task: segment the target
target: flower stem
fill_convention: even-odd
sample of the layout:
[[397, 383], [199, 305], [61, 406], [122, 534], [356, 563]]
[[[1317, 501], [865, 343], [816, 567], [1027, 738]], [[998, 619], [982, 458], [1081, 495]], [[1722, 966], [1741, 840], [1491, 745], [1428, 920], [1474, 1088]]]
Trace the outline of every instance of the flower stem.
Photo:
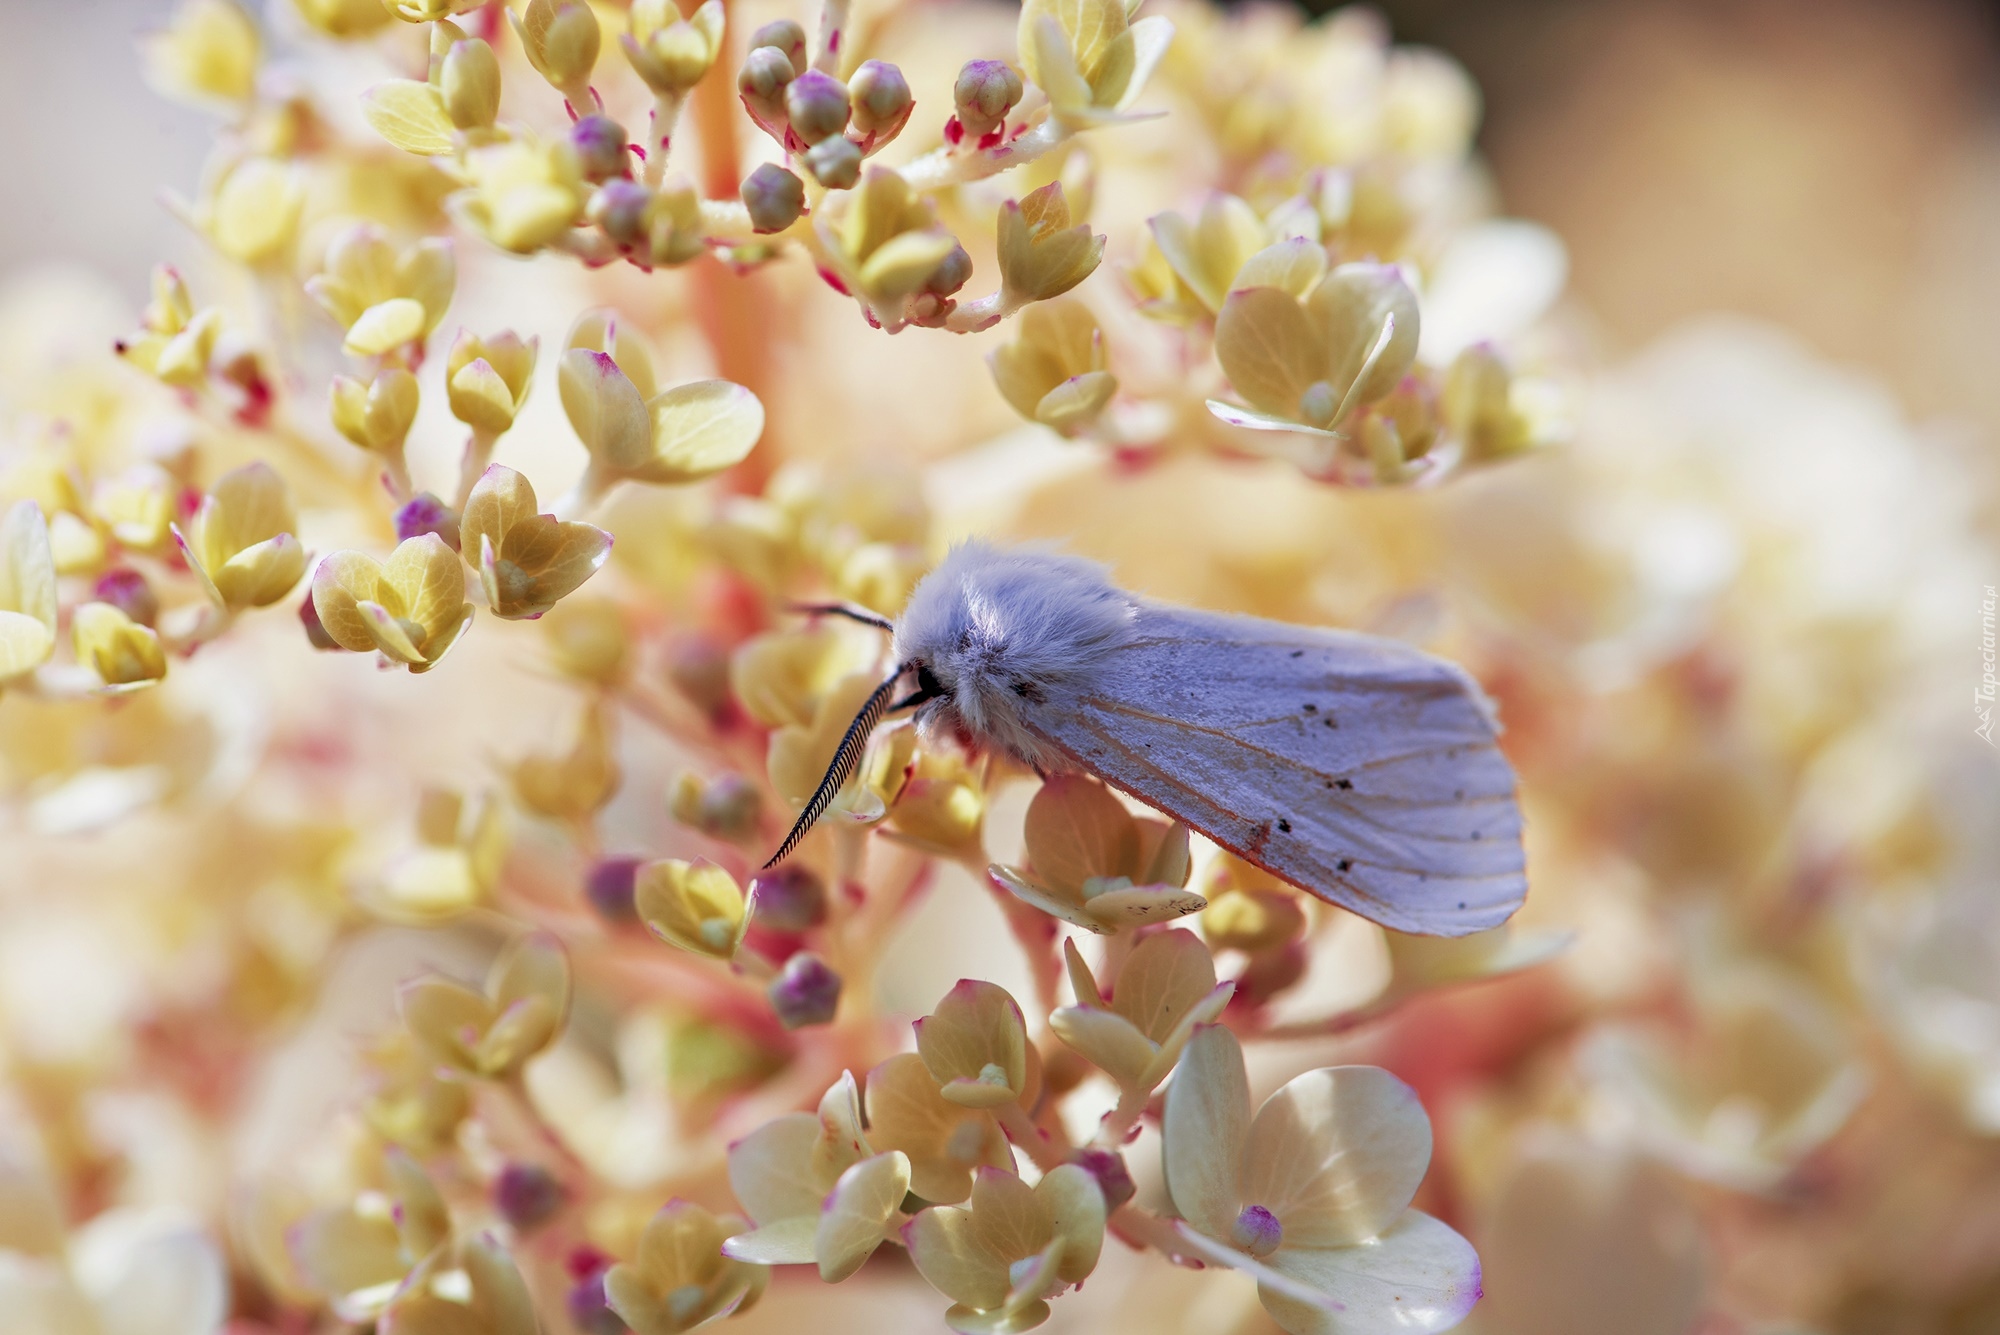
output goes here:
[[462, 514], [472, 490], [489, 464], [498, 439], [498, 435], [479, 428], [473, 428], [462, 455], [453, 508]]
[[1058, 1140], [1029, 1119], [1019, 1103], [1006, 1103], [995, 1110], [996, 1119], [1010, 1141], [1026, 1153], [1039, 1169], [1045, 1172], [1068, 1162], [1070, 1147], [1065, 1140]]

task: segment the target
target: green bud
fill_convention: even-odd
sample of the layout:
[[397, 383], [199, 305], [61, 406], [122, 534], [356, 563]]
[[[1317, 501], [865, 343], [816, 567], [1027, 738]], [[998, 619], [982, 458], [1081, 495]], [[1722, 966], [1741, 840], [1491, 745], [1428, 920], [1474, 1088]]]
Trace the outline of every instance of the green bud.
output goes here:
[[802, 181], [793, 173], [774, 163], [765, 163], [757, 167], [742, 184], [740, 196], [750, 214], [754, 230], [760, 233], [774, 233], [784, 230], [804, 213], [805, 195]]
[[859, 179], [862, 160], [860, 148], [842, 135], [835, 135], [815, 144], [804, 156], [804, 164], [818, 183], [830, 189], [845, 189], [853, 187]]

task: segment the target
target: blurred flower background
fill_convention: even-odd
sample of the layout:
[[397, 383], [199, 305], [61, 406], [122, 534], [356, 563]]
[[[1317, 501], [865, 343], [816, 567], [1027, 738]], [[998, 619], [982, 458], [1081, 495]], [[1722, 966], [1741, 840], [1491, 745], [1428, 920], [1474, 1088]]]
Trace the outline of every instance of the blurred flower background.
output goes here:
[[[1991, 743], [1994, 585], [2000, 585], [2000, 134], [1995, 17], [1970, 2], [1406, 0], [1381, 11], [882, 0], [828, 6], [338, 0], [101, 0], [11, 12], [0, 56], [0, 503], [0, 1332], [144, 1332], [779, 1330], [1363, 1331], [1460, 1328], [1490, 1335], [1971, 1335], [2000, 1330], [2000, 760]], [[1526, 816], [1530, 896], [1509, 928], [1454, 941], [1398, 935], [1320, 904], [1087, 781], [1036, 775], [887, 729], [797, 857], [760, 873], [885, 664], [881, 635], [792, 605], [838, 598], [890, 617], [952, 540], [1056, 540], [1159, 599], [1398, 637], [1463, 662], [1497, 701]]]

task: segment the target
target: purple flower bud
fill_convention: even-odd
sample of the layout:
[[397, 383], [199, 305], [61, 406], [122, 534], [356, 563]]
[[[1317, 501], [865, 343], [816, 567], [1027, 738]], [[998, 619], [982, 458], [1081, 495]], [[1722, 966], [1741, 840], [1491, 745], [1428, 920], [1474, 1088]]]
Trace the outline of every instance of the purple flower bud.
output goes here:
[[750, 910], [753, 923], [760, 927], [782, 932], [797, 933], [809, 930], [825, 921], [828, 905], [825, 885], [819, 876], [803, 864], [788, 862], [754, 877], [749, 884]]
[[586, 179], [598, 183], [629, 175], [631, 156], [628, 150], [628, 137], [624, 126], [600, 113], [579, 118], [570, 129], [570, 142], [576, 153]]
[[1136, 1186], [1121, 1155], [1113, 1151], [1099, 1148], [1084, 1148], [1075, 1152], [1069, 1161], [1089, 1172], [1095, 1179], [1104, 1197], [1107, 1211], [1115, 1210], [1135, 1196]]
[[862, 157], [859, 147], [843, 136], [835, 135], [822, 140], [804, 153], [803, 163], [820, 184], [830, 189], [851, 189], [859, 179]]
[[299, 608], [298, 614], [310, 643], [318, 650], [336, 650], [342, 648], [325, 629], [317, 612], [312, 594], [309, 590]]
[[425, 492], [417, 495], [397, 511], [394, 520], [399, 541], [428, 534], [437, 534], [454, 552], [460, 549], [459, 517], [434, 494]]
[[601, 185], [593, 195], [587, 208], [587, 217], [618, 245], [629, 248], [639, 244], [647, 238], [647, 216], [654, 194], [640, 183], [624, 178], [614, 178]]
[[637, 920], [635, 901], [636, 872], [644, 860], [638, 857], [618, 856], [601, 859], [592, 867], [585, 880], [584, 894], [593, 909], [606, 921], [613, 924], [629, 923]]
[[1265, 1207], [1253, 1204], [1243, 1208], [1232, 1227], [1231, 1240], [1234, 1245], [1256, 1257], [1264, 1257], [1276, 1250], [1282, 1242], [1283, 1230], [1277, 1218]]
[[607, 1303], [603, 1271], [599, 1271], [579, 1281], [568, 1293], [566, 1303], [569, 1318], [581, 1335], [621, 1335], [629, 1329]]
[[773, 47], [766, 46], [753, 49], [746, 58], [738, 77], [739, 92], [749, 110], [762, 121], [781, 126], [785, 118], [785, 88], [796, 76], [795, 68], [783, 52]]
[[96, 581], [93, 591], [94, 599], [115, 606], [134, 622], [153, 627], [159, 611], [158, 597], [140, 571], [127, 568], [119, 568], [107, 572]]
[[705, 638], [693, 637], [678, 642], [671, 648], [667, 676], [684, 696], [711, 718], [718, 717], [731, 702], [730, 656], [724, 648]]
[[547, 1221], [562, 1204], [564, 1192], [554, 1176], [538, 1165], [523, 1163], [508, 1163], [493, 1184], [494, 1206], [513, 1228], [523, 1233], [531, 1231]]
[[788, 1030], [831, 1022], [836, 1012], [842, 985], [840, 977], [818, 956], [803, 951], [792, 955], [767, 991], [775, 1013]]
[[954, 86], [954, 97], [956, 113], [966, 133], [981, 138], [999, 128], [1023, 94], [1024, 88], [1020, 76], [1003, 62], [992, 60], [973, 60], [963, 67]]
[[796, 133], [808, 144], [816, 144], [845, 130], [850, 116], [850, 102], [847, 88], [838, 80], [820, 70], [808, 70], [792, 81], [785, 90], [785, 103], [789, 122]]
[[913, 97], [907, 81], [896, 65], [876, 60], [863, 62], [847, 83], [853, 106], [852, 117], [855, 128], [873, 139], [885, 139], [899, 130], [908, 117], [913, 106]]
[[763, 163], [751, 172], [741, 185], [740, 196], [749, 212], [754, 230], [760, 233], [776, 233], [789, 226], [803, 214], [805, 207], [805, 194], [802, 180], [776, 163]]
[[760, 26], [753, 34], [750, 41], [751, 51], [766, 47], [775, 48], [785, 55], [794, 72], [804, 71], [808, 64], [806, 56], [806, 35], [800, 24], [790, 19], [779, 19]]

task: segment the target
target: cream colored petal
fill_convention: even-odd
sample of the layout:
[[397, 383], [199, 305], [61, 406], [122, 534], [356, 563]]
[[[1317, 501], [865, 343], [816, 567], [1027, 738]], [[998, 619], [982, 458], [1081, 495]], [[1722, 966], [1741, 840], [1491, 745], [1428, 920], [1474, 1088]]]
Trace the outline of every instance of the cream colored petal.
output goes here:
[[423, 978], [407, 983], [398, 991], [397, 1006], [405, 1025], [434, 1060], [461, 1071], [472, 1071], [472, 1051], [494, 1018], [491, 1003], [483, 996], [462, 985], [442, 978]]
[[746, 1233], [737, 1234], [723, 1243], [722, 1254], [738, 1261], [765, 1266], [815, 1263], [815, 1238], [820, 1222], [816, 1214], [806, 1213], [786, 1217]]
[[337, 1310], [351, 1319], [363, 1319], [386, 1304], [409, 1269], [393, 1224], [386, 1215], [364, 1217], [345, 1207], [310, 1213], [290, 1230], [286, 1239], [293, 1259], [312, 1287], [332, 1300]]
[[1069, 431], [1094, 420], [1110, 402], [1117, 392], [1118, 382], [1109, 372], [1095, 371], [1068, 378], [1055, 386], [1032, 406], [1032, 417], [1057, 431]]
[[1215, 1023], [1226, 1008], [1234, 993], [1236, 984], [1232, 981], [1224, 981], [1195, 1003], [1170, 1034], [1160, 1042], [1159, 1050], [1152, 1065], [1141, 1078], [1142, 1084], [1154, 1085], [1163, 1080], [1177, 1061], [1197, 1026]]
[[654, 397], [647, 405], [653, 429], [653, 459], [636, 474], [644, 480], [659, 483], [689, 483], [725, 470], [746, 458], [763, 434], [765, 414], [761, 401], [749, 389], [725, 380], [706, 380], [678, 386]]
[[918, 1213], [904, 1228], [903, 1237], [913, 1264], [928, 1283], [960, 1304], [977, 1309], [997, 1309], [1005, 1303], [1010, 1287], [1009, 1262], [994, 1253], [984, 1242], [972, 1211], [964, 1207], [936, 1206]]
[[58, 604], [55, 570], [46, 521], [40, 508], [34, 501], [22, 500], [12, 505], [0, 521], [0, 610], [15, 612], [39, 621], [47, 631], [52, 644], [56, 629]]
[[218, 565], [255, 544], [297, 530], [296, 514], [284, 478], [261, 460], [227, 472], [212, 487], [198, 520], [200, 532], [197, 544], [206, 563]]
[[1073, 938], [1065, 938], [1063, 945], [1065, 965], [1077, 1006], [1102, 1010], [1106, 1008], [1106, 1003], [1091, 972], [1082, 957]]
[[1049, 1025], [1063, 1043], [1122, 1084], [1137, 1083], [1152, 1066], [1158, 1054], [1158, 1048], [1121, 1015], [1105, 1010], [1082, 1007], [1056, 1009], [1049, 1017]]
[[460, 1251], [460, 1262], [470, 1278], [473, 1289], [472, 1307], [485, 1335], [537, 1335], [539, 1327], [531, 1294], [518, 1267], [510, 1255], [490, 1233], [480, 1232], [465, 1241]]
[[363, 115], [370, 125], [384, 140], [404, 151], [427, 156], [451, 153], [454, 145], [454, 127], [445, 110], [442, 97], [437, 88], [424, 81], [397, 79], [377, 84], [366, 90], [361, 99]]
[[1327, 272], [1326, 249], [1316, 242], [1293, 236], [1257, 252], [1247, 261], [1235, 277], [1233, 285], [1237, 287], [1270, 287], [1280, 289], [1296, 299], [1304, 298]]
[[421, 338], [425, 330], [427, 314], [422, 303], [408, 297], [397, 297], [378, 303], [364, 311], [348, 330], [344, 347], [352, 355], [367, 357], [384, 356]]
[[[1327, 344], [1295, 299], [1276, 287], [1251, 287], [1230, 292], [1221, 307], [1216, 326], [1214, 351], [1234, 390], [1257, 409], [1280, 418], [1300, 419], [1302, 398], [1314, 383], [1329, 378]], [[1336, 393], [1346, 387], [1345, 381], [1334, 387]]]
[[950, 1203], [964, 1200], [970, 1194], [975, 1167], [1013, 1168], [1013, 1153], [992, 1114], [946, 1101], [918, 1055], [901, 1054], [878, 1065], [870, 1072], [864, 1089], [871, 1143], [880, 1151], [901, 1150], [911, 1159], [912, 1191], [927, 1202]]
[[[1356, 403], [1371, 403], [1392, 391], [1414, 363], [1421, 333], [1417, 298], [1394, 266], [1364, 263], [1338, 265], [1307, 297], [1304, 310], [1327, 357], [1327, 369], [1319, 372]], [[1386, 345], [1381, 341], [1385, 328], [1388, 332]], [[1253, 398], [1258, 407], [1271, 407]]]
[[358, 609], [361, 601], [373, 601], [378, 597], [382, 568], [374, 559], [358, 552], [340, 550], [323, 559], [315, 569], [312, 584], [312, 594], [316, 614], [330, 637], [343, 648], [357, 652], [371, 652], [376, 645], [369, 618]]
[[1136, 870], [1140, 834], [1132, 817], [1104, 785], [1081, 775], [1056, 775], [1047, 780], [1031, 802], [1024, 823], [1024, 836], [1032, 869], [1041, 882], [1064, 894], [1078, 893], [1084, 881], [1094, 877], [1131, 876]]
[[437, 534], [426, 533], [401, 542], [382, 567], [382, 585], [386, 593], [393, 592], [393, 600], [384, 596], [385, 606], [393, 603], [395, 614], [422, 627], [425, 633], [424, 657], [434, 659], [442, 653], [431, 644], [460, 619], [465, 603], [464, 569], [459, 558]]
[[1053, 1221], [1054, 1239], [1061, 1244], [1055, 1270], [1064, 1284], [1080, 1284], [1093, 1270], [1101, 1252], [1107, 1214], [1103, 1193], [1095, 1177], [1083, 1168], [1065, 1163], [1049, 1171], [1034, 1188], [1034, 1196]]
[[[766, 1226], [793, 1219], [816, 1220], [819, 1207], [832, 1182], [820, 1180], [812, 1165], [813, 1150], [821, 1135], [819, 1119], [808, 1113], [792, 1113], [773, 1118], [730, 1147], [728, 1155], [728, 1176], [736, 1199], [758, 1224]], [[806, 1258], [811, 1259], [810, 1235], [808, 1231]]]
[[823, 1186], [829, 1184], [848, 1167], [873, 1153], [865, 1134], [860, 1089], [851, 1071], [843, 1071], [841, 1077], [828, 1088], [817, 1107], [818, 1137], [813, 1146], [811, 1157], [816, 1178]]
[[1167, 920], [1200, 912], [1208, 902], [1200, 895], [1191, 891], [1163, 885], [1148, 885], [1108, 891], [1090, 897], [1085, 904], [1085, 912], [1111, 930]]
[[1297, 422], [1288, 417], [1265, 413], [1210, 398], [1204, 404], [1214, 417], [1229, 425], [1252, 430], [1294, 433], [1331, 438], [1338, 433]]
[[496, 961], [488, 982], [488, 993], [496, 1007], [503, 1008], [530, 997], [540, 997], [558, 1018], [567, 1013], [571, 991], [571, 972], [567, 953], [559, 939], [552, 933], [544, 930], [530, 932], [515, 939]]
[[280, 600], [296, 586], [305, 569], [307, 557], [304, 549], [291, 533], [280, 533], [265, 541], [259, 542], [237, 553], [212, 572], [213, 586], [226, 605], [233, 608], [250, 608], [267, 606]]
[[621, 370], [619, 364], [603, 352], [573, 347], [559, 362], [558, 385], [561, 401], [573, 429], [597, 464], [621, 472], [646, 465], [652, 457], [652, 418], [634, 382]]
[[1129, 33], [1132, 52], [1131, 67], [1122, 91], [1110, 104], [1113, 110], [1124, 111], [1142, 94], [1156, 68], [1167, 53], [1175, 36], [1175, 30], [1171, 20], [1160, 14], [1138, 19], [1130, 26]]
[[461, 548], [467, 553], [479, 552], [482, 539], [490, 541], [496, 552], [500, 550], [508, 533], [517, 526], [538, 517], [538, 501], [530, 482], [518, 471], [494, 463], [484, 471], [469, 493], [460, 518]]
[[1086, 912], [1081, 904], [1063, 898], [1039, 883], [1026, 873], [1011, 867], [994, 864], [988, 867], [988, 876], [996, 885], [1036, 908], [1062, 920], [1100, 935], [1110, 934], [1113, 929]]
[[1480, 1260], [1471, 1245], [1447, 1225], [1419, 1211], [1407, 1211], [1395, 1225], [1373, 1241], [1358, 1246], [1321, 1250], [1285, 1245], [1266, 1259], [1267, 1266], [1323, 1295], [1337, 1310], [1308, 1305], [1261, 1286], [1259, 1299], [1288, 1335], [1356, 1335], [1360, 1332], [1435, 1332], [1447, 1330], [1462, 1322], [1483, 1293]]
[[861, 1161], [844, 1171], [827, 1199], [819, 1217], [813, 1248], [823, 1282], [837, 1282], [856, 1272], [883, 1240], [884, 1228], [900, 1208], [911, 1184], [911, 1163], [902, 1152], [890, 1151]]
[[1238, 1193], [1238, 1176], [1251, 1121], [1249, 1090], [1240, 1046], [1231, 1032], [1219, 1026], [1197, 1029], [1166, 1092], [1163, 1121], [1163, 1166], [1171, 1199], [1179, 1213], [1200, 1231], [1215, 1238], [1228, 1238], [1244, 1200]]
[[1287, 1247], [1337, 1247], [1358, 1243], [1386, 1229], [1406, 1211], [1428, 1167], [1431, 1151], [1430, 1121], [1413, 1089], [1380, 1067], [1345, 1066], [1308, 1071], [1281, 1088], [1259, 1111], [1249, 1130], [1240, 1183], [1242, 1203], [1262, 1205], [1279, 1219]]
[[1136, 947], [1121, 969], [1114, 985], [1113, 1008], [1153, 1042], [1163, 1041], [1180, 1022], [1181, 1018], [1217, 985], [1214, 964], [1207, 947], [1193, 933], [1181, 928], [1152, 935]]
[[0, 610], [0, 681], [31, 672], [51, 656], [55, 641], [54, 633], [37, 618], [13, 611]]
[[413, 622], [407, 625], [380, 603], [364, 601], [357, 604], [357, 610], [365, 620], [373, 646], [387, 657], [405, 664], [417, 664], [423, 661], [423, 650], [412, 635], [412, 628], [421, 633], [421, 627], [415, 627]]
[[496, 1078], [505, 1078], [518, 1071], [522, 1064], [545, 1047], [557, 1031], [560, 1017], [544, 997], [531, 996], [513, 1002], [500, 1012], [475, 1050], [474, 1063], [480, 1073]]
[[146, 1209], [127, 1206], [103, 1211], [78, 1230], [71, 1241], [70, 1268], [78, 1288], [91, 1302], [105, 1335], [217, 1335], [229, 1312], [229, 1274], [217, 1245], [191, 1218], [170, 1209]]

